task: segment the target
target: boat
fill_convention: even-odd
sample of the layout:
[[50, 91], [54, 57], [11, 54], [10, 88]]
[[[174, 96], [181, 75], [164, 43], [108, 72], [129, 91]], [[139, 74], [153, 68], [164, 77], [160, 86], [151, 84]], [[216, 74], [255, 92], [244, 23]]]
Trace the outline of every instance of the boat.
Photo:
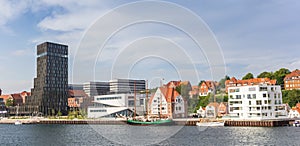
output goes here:
[[130, 119], [128, 119], [127, 122], [127, 124], [134, 125], [146, 125], [144, 126], [149, 125], [169, 125], [173, 124], [173, 120], [169, 119], [161, 119], [150, 121], [145, 121]]
[[[134, 115], [133, 118], [127, 118], [127, 124], [132, 125], [171, 125], [175, 122], [173, 120], [168, 118], [166, 119], [164, 119], [159, 116], [159, 118], [152, 118], [147, 115], [145, 116], [136, 116], [136, 104], [133, 104], [135, 105], [134, 111]], [[135, 89], [136, 87], [134, 82], [134, 92], [135, 90], [134, 97], [135, 103], [136, 103], [136, 89]], [[148, 98], [148, 91], [146, 86], [146, 98]]]
[[17, 121], [16, 120], [14, 124], [17, 125], [22, 125], [22, 122], [18, 120]]
[[293, 124], [294, 127], [300, 127], [300, 125], [299, 121], [296, 120]]
[[221, 127], [225, 125], [225, 122], [197, 122], [196, 124], [197, 126], [212, 127]]

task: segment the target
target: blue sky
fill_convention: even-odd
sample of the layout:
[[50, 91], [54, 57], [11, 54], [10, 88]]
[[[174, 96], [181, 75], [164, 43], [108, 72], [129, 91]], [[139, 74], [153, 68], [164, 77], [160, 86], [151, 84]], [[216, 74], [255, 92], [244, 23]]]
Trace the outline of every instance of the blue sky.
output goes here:
[[[300, 61], [299, 57], [300, 51], [300, 15], [300, 2], [293, 0], [284, 1], [276, 0], [262, 1], [258, 0], [196, 1], [173, 1], [166, 5], [176, 6], [179, 11], [164, 7], [151, 7], [142, 3], [140, 7], [131, 6], [131, 1], [90, 0], [79, 2], [68, 0], [63, 1], [55, 0], [42, 0], [38, 1], [26, 0], [21, 1], [11, 0], [0, 0], [0, 67], [1, 71], [0, 80], [0, 87], [4, 93], [13, 93], [25, 90], [29, 91], [33, 86], [33, 79], [36, 75], [36, 45], [43, 42], [48, 41], [63, 43], [69, 45], [69, 82], [81, 83], [93, 80], [109, 80], [113, 78], [141, 78], [149, 80], [153, 85], [157, 84], [162, 76], [166, 80], [189, 80], [194, 84], [203, 79], [209, 80], [213, 79], [218, 80], [225, 74], [239, 78], [251, 71], [255, 75], [264, 71], [274, 71], [284, 67], [292, 70], [300, 68]], [[210, 34], [204, 34], [215, 38], [219, 45], [218, 52], [213, 52], [200, 42], [201, 49], [183, 32], [171, 25], [155, 22], [144, 22], [130, 25], [120, 30], [109, 39], [101, 52], [99, 52], [101, 46], [86, 46], [82, 45], [88, 35], [93, 35], [95, 39], [89, 40], [88, 45], [95, 44], [102, 39], [104, 34], [114, 25], [132, 17], [142, 17], [150, 15], [154, 18], [164, 18], [173, 22], [179, 26], [181, 25], [197, 32], [201, 29], [200, 25], [195, 25], [197, 20], [182, 21], [188, 18], [180, 12], [186, 11], [196, 15], [203, 22], [204, 30], [209, 30]], [[112, 17], [104, 20], [110, 25], [92, 30], [98, 24], [103, 24], [104, 17], [113, 13]], [[168, 1], [149, 1], [166, 3]], [[206, 42], [205, 38], [199, 34], [202, 40]], [[209, 54], [218, 54], [213, 56]]]

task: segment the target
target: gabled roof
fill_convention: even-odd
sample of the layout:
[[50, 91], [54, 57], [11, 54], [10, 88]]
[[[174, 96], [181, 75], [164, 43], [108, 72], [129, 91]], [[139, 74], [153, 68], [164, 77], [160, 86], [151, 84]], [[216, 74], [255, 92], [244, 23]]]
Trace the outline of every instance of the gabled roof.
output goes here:
[[296, 111], [300, 114], [300, 108], [293, 107], [291, 110]]
[[[166, 99], [166, 100], [168, 103], [173, 102], [177, 99], [175, 98], [181, 95], [176, 91], [175, 87], [173, 87], [173, 84], [169, 84], [170, 82], [168, 84], [158, 88]], [[149, 102], [150, 104], [153, 99], [155, 95], [154, 93], [150, 98]]]
[[30, 96], [31, 94], [31, 92], [24, 91], [19, 94], [24, 97], [26, 96]]
[[204, 81], [202, 84], [206, 85], [207, 87], [211, 89], [211, 88], [215, 88], [217, 86], [218, 82], [214, 81]]
[[215, 102], [213, 102], [209, 103], [206, 107], [211, 106], [215, 107], [216, 110], [219, 106], [219, 103]]
[[11, 94], [11, 96], [12, 96], [14, 100], [23, 100], [22, 96], [20, 94], [16, 93], [15, 94]]
[[284, 79], [285, 80], [291, 80], [293, 76], [294, 77], [295, 77], [299, 79], [300, 79], [300, 69], [299, 71], [298, 69], [294, 71], [289, 74], [286, 75]]
[[10, 95], [1, 95], [0, 98], [4, 99], [2, 100], [6, 100], [13, 97]]

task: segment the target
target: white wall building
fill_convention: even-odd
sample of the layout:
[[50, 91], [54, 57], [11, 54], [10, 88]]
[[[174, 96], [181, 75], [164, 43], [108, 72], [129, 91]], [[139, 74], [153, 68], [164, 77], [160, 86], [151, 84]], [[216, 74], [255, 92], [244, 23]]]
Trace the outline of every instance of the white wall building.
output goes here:
[[206, 117], [206, 112], [205, 107], [204, 109], [201, 105], [197, 111], [198, 118], [199, 117], [203, 118]]
[[291, 109], [289, 112], [288, 117], [291, 118], [300, 118], [300, 110], [298, 109]]
[[229, 113], [231, 118], [246, 119], [250, 119], [261, 120], [266, 119], [287, 118], [287, 112], [284, 104], [282, 104], [282, 98], [281, 87], [276, 85], [267, 85], [262, 85], [245, 86], [233, 87], [228, 87], [228, 99]]
[[187, 117], [187, 114], [186, 103], [181, 95], [173, 88], [169, 88], [166, 86], [162, 87], [161, 87], [156, 90], [155, 94], [153, 94], [149, 100], [149, 115], [154, 116], [158, 116], [172, 118], [182, 118]]
[[[112, 95], [107, 95], [95, 96], [94, 99], [94, 106], [90, 107], [88, 107], [88, 118], [111, 117], [116, 117], [116, 114], [126, 116], [132, 116], [134, 111], [135, 104], [134, 103], [134, 94], [110, 94]], [[141, 95], [137, 95], [136, 98], [136, 111], [137, 115], [143, 115], [146, 111], [144, 107], [145, 103], [145, 98]]]

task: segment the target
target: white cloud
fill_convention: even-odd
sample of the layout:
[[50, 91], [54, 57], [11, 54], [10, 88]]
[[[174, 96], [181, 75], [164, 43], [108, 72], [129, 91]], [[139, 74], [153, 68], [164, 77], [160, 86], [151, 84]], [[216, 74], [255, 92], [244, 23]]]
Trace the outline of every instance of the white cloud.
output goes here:
[[22, 14], [26, 12], [29, 3], [30, 2], [26, 0], [20, 1], [12, 1], [0, 0], [0, 28], [2, 31], [12, 33], [12, 32], [8, 26], [7, 25], [8, 22], [13, 20], [20, 16]]

